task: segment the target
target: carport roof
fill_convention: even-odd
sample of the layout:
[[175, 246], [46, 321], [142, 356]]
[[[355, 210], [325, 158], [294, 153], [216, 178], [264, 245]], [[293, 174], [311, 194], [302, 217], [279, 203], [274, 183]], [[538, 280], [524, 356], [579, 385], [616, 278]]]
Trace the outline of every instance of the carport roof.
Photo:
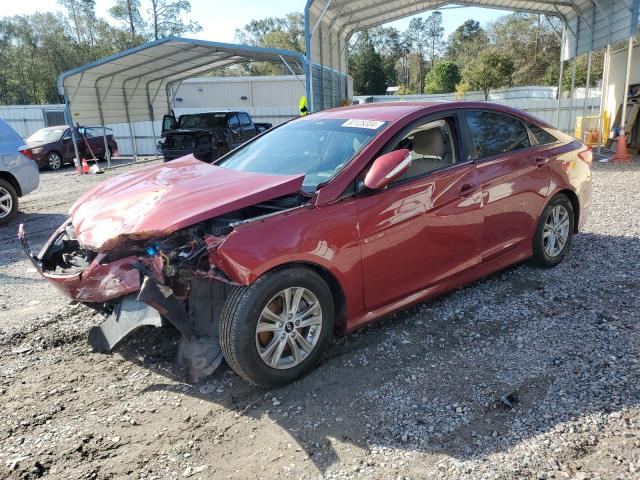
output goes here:
[[349, 38], [352, 33], [409, 16], [451, 5], [476, 6], [542, 14], [560, 17], [568, 29], [563, 51], [563, 57], [567, 58], [623, 40], [635, 34], [638, 28], [639, 0], [552, 0], [548, 1], [536, 0], [307, 0], [306, 12], [308, 36], [312, 36], [320, 25], [324, 23], [324, 29], [332, 30], [344, 38]]
[[167, 111], [169, 102], [167, 85], [213, 70], [251, 61], [269, 61], [284, 62], [305, 68], [305, 56], [297, 52], [174, 37], [166, 37], [113, 55], [64, 73], [58, 79], [59, 93], [65, 97], [74, 124], [108, 124], [151, 120], [152, 116], [157, 117]]

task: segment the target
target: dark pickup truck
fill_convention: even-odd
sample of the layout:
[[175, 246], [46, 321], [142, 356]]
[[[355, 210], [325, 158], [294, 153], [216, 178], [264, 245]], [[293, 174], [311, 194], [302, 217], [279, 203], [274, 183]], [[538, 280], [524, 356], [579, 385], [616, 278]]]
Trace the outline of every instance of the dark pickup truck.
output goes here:
[[178, 119], [173, 115], [165, 115], [162, 124], [162, 139], [159, 144], [159, 149], [162, 153], [165, 162], [193, 153], [197, 159], [207, 162], [213, 162], [233, 149], [254, 137], [263, 131], [272, 127], [270, 123], [254, 123], [247, 112], [225, 111], [181, 115]]

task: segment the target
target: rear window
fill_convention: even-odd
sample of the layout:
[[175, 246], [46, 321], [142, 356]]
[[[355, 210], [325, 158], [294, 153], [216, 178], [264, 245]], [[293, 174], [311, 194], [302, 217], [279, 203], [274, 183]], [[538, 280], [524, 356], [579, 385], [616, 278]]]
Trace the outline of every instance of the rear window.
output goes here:
[[513, 117], [495, 112], [489, 111], [476, 111], [465, 114], [467, 121], [479, 159], [491, 157], [497, 155], [530, 147], [529, 135], [523, 123], [519, 120]]
[[36, 132], [27, 138], [27, 142], [54, 142], [59, 141], [66, 129], [66, 126], [58, 129], [43, 129]]
[[527, 125], [529, 129], [536, 141], [538, 145], [543, 145], [550, 144], [554, 143], [558, 141], [558, 139], [550, 133], [534, 124], [528, 123]]

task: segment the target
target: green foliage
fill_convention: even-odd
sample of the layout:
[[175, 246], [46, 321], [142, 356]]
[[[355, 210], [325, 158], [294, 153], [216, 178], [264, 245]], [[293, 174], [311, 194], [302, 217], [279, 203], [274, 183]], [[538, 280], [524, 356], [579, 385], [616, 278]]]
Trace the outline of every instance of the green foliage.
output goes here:
[[[521, 13], [515, 13], [500, 18], [489, 26], [488, 33], [493, 49], [504, 55], [508, 56], [514, 61], [514, 70], [512, 79], [513, 85], [539, 85], [546, 84], [557, 85], [557, 67], [559, 63], [560, 47], [559, 40], [548, 22], [540, 15]], [[556, 29], [560, 29], [558, 21], [554, 21]], [[555, 79], [547, 73], [555, 71]]]
[[451, 61], [444, 60], [437, 63], [430, 71], [426, 77], [425, 83], [424, 93], [449, 93], [454, 91], [461, 78], [458, 65]]
[[[271, 17], [258, 20], [253, 20], [242, 29], [236, 29], [236, 39], [238, 43], [263, 47], [285, 49], [305, 53], [305, 31], [304, 16], [300, 13], [294, 12], [288, 14], [283, 18]], [[256, 75], [274, 75], [291, 74], [286, 66], [281, 63], [259, 62], [253, 62], [234, 69], [235, 74]]]
[[477, 59], [472, 62], [463, 72], [463, 78], [464, 82], [469, 84], [474, 90], [480, 90], [484, 92], [486, 101], [488, 94], [490, 90], [500, 87], [513, 85], [511, 79], [515, 69], [514, 62], [509, 56], [502, 54], [495, 50], [489, 49], [481, 52]]
[[38, 13], [31, 15], [0, 18], [0, 104], [36, 104], [59, 103], [61, 99], [57, 90], [57, 78], [61, 73], [142, 43], [154, 37], [181, 33], [196, 28], [193, 22], [184, 22], [179, 18], [191, 9], [188, 0], [155, 0], [158, 7], [158, 30], [146, 31], [146, 25], [153, 25], [153, 14], [147, 23], [140, 12], [140, 0], [116, 0], [110, 14], [121, 20], [122, 28], [112, 25], [107, 21], [98, 17], [95, 12], [95, 0], [57, 0], [65, 11], [65, 15], [57, 13]]
[[116, 0], [115, 5], [110, 8], [109, 12], [112, 17], [125, 25], [131, 36], [131, 41], [134, 42], [137, 35], [140, 35], [144, 30], [146, 26], [146, 22], [143, 19], [140, 11], [141, 5], [140, 0]]
[[350, 72], [353, 78], [353, 87], [355, 95], [381, 95], [385, 93], [386, 89], [385, 76], [382, 67], [382, 60], [379, 54], [375, 50], [374, 46], [366, 30], [359, 41], [356, 51], [351, 55], [349, 66]]
[[467, 20], [450, 35], [446, 51], [445, 57], [458, 65], [460, 69], [464, 69], [483, 49], [487, 48], [489, 41], [487, 34], [477, 21], [473, 20]]
[[151, 7], [148, 11], [150, 18], [150, 25], [152, 32], [153, 38], [156, 39], [174, 35], [178, 36], [190, 32], [197, 32], [203, 30], [198, 22], [190, 20], [186, 21], [182, 18], [183, 14], [189, 13], [191, 9], [190, 1], [186, 0], [150, 0]]

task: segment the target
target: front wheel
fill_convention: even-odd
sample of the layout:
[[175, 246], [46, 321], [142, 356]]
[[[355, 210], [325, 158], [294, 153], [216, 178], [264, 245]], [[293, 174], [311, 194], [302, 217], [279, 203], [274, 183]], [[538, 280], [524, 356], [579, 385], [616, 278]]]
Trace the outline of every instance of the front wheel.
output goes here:
[[335, 318], [334, 304], [330, 289], [320, 276], [308, 268], [294, 267], [276, 270], [266, 273], [249, 286], [236, 288], [226, 300], [220, 323], [220, 340], [224, 357], [235, 372], [250, 382], [263, 387], [275, 387], [290, 383], [309, 371], [321, 358], [331, 340]]
[[566, 254], [570, 246], [574, 230], [575, 217], [572, 202], [563, 194], [558, 194], [551, 199], [545, 208], [539, 220], [533, 242], [533, 255], [532, 260], [534, 264], [545, 267], [552, 267], [560, 263]]

